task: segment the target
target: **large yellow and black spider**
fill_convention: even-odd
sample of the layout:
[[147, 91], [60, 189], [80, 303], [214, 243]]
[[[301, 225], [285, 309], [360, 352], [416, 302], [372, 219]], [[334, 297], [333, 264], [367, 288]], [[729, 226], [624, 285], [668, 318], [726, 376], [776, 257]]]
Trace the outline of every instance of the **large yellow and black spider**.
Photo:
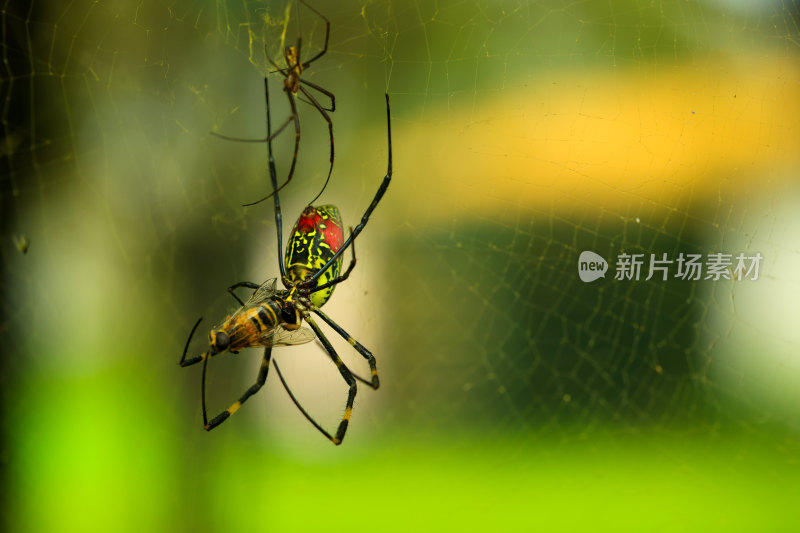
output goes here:
[[[265, 53], [268, 61], [284, 78], [283, 89], [289, 102], [291, 113], [284, 123], [265, 139], [242, 139], [211, 132], [222, 139], [246, 142], [267, 142], [278, 136], [290, 123], [294, 122], [295, 140], [293, 156], [289, 172], [285, 181], [271, 193], [255, 201], [242, 205], [247, 206], [255, 205], [269, 198], [285, 187], [291, 180], [294, 174], [298, 153], [301, 134], [300, 122], [296, 104], [295, 97], [299, 93], [305, 96], [301, 100], [312, 105], [328, 124], [330, 143], [330, 164], [328, 174], [321, 190], [309, 204], [313, 204], [325, 189], [330, 179], [334, 162], [334, 138], [332, 121], [328, 112], [335, 112], [335, 97], [333, 93], [320, 86], [301, 77], [304, 70], [327, 53], [330, 33], [330, 21], [323, 15], [303, 0], [298, 0], [326, 23], [326, 28], [323, 49], [311, 58], [305, 61], [301, 60], [302, 38], [298, 37], [296, 45], [285, 46], [283, 55], [286, 67], [282, 68], [271, 57], [265, 44]], [[314, 90], [330, 99], [330, 107], [324, 107], [306, 87]]]
[[[341, 444], [348, 426], [357, 390], [357, 380], [377, 389], [379, 385], [376, 361], [372, 353], [363, 346], [320, 309], [329, 299], [336, 285], [346, 280], [356, 264], [354, 241], [361, 232], [389, 186], [392, 174], [392, 152], [390, 107], [388, 93], [386, 99], [388, 154], [387, 172], [370, 204], [346, 240], [338, 208], [331, 205], [305, 208], [295, 225], [288, 241], [284, 260], [281, 210], [275, 164], [273, 156], [268, 83], [265, 77], [265, 93], [267, 113], [268, 164], [273, 190], [275, 222], [277, 234], [279, 268], [284, 289], [278, 290], [275, 278], [260, 285], [247, 281], [234, 284], [228, 290], [241, 306], [220, 325], [213, 328], [209, 335], [209, 349], [201, 355], [187, 359], [189, 344], [201, 320], [197, 321], [192, 329], [180, 362], [182, 368], [203, 361], [201, 392], [204, 428], [210, 431], [238, 410], [245, 401], [259, 390], [266, 381], [273, 347], [304, 344], [317, 337], [349, 388], [344, 414], [333, 436], [308, 414], [291, 391], [276, 362], [272, 362], [284, 387], [292, 400], [311, 424], [335, 444]], [[229, 408], [208, 420], [205, 395], [206, 367], [211, 357], [227, 352], [236, 353], [241, 349], [264, 346], [262, 363], [255, 383]], [[313, 318], [312, 313], [318, 316], [368, 361], [372, 373], [369, 380], [357, 376], [348, 369]], [[341, 275], [342, 255], [351, 246], [353, 258], [345, 272]], [[241, 286], [255, 290], [245, 303], [233, 291]], [[311, 330], [301, 326], [304, 321], [310, 326]]]

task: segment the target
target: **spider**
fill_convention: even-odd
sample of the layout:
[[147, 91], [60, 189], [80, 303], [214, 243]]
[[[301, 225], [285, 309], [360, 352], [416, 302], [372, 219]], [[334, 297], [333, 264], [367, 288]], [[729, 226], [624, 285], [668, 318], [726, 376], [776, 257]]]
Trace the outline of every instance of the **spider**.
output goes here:
[[[392, 177], [392, 154], [390, 104], [388, 93], [386, 99], [388, 154], [387, 173], [360, 221], [345, 240], [339, 210], [334, 206], [306, 207], [294, 226], [286, 247], [285, 259], [282, 247], [282, 217], [271, 141], [267, 141], [269, 169], [273, 191], [275, 220], [280, 274], [285, 289], [277, 289], [276, 279], [271, 279], [260, 285], [246, 281], [234, 284], [227, 289], [242, 307], [220, 325], [212, 329], [209, 335], [209, 349], [201, 355], [187, 359], [189, 344], [202, 319], [198, 319], [191, 331], [179, 364], [183, 367], [203, 361], [201, 392], [204, 428], [211, 431], [239, 409], [241, 405], [265, 384], [270, 363], [272, 347], [304, 344], [317, 337], [349, 388], [344, 414], [333, 436], [309, 415], [291, 391], [276, 362], [272, 362], [280, 380], [293, 402], [312, 425], [336, 445], [341, 444], [348, 426], [357, 390], [357, 380], [378, 390], [379, 382], [375, 358], [370, 352], [320, 309], [329, 299], [336, 285], [346, 280], [356, 265], [354, 241], [367, 224], [370, 216], [386, 192]], [[240, 349], [264, 346], [262, 363], [255, 383], [229, 408], [209, 420], [206, 407], [205, 388], [207, 363], [210, 358], [224, 352], [237, 353]], [[318, 316], [368, 361], [372, 379], [361, 378], [348, 369], [314, 319], [312, 313]], [[265, 94], [267, 113], [267, 139], [272, 139], [268, 84], [265, 77]], [[245, 303], [233, 291], [241, 287], [254, 289], [253, 293]], [[352, 257], [347, 269], [341, 275], [342, 255], [351, 246]], [[310, 330], [302, 326], [303, 320], [310, 326]]]
[[[276, 194], [291, 181], [295, 170], [301, 134], [300, 123], [295, 98], [298, 92], [304, 96], [301, 100], [314, 106], [328, 124], [330, 143], [330, 163], [328, 175], [322, 188], [317, 195], [309, 204], [313, 204], [326, 188], [331, 176], [334, 159], [334, 145], [333, 124], [328, 112], [335, 112], [335, 97], [333, 93], [316, 84], [301, 78], [301, 73], [315, 61], [327, 53], [330, 31], [330, 21], [318, 11], [303, 0], [298, 1], [326, 22], [326, 29], [323, 49], [314, 56], [303, 62], [301, 58], [301, 40], [299, 36], [296, 46], [286, 46], [284, 50], [284, 60], [287, 66], [283, 69], [272, 59], [265, 44], [265, 55], [270, 64], [284, 77], [283, 90], [287, 96], [291, 110], [291, 114], [283, 124], [272, 134], [265, 139], [242, 139], [223, 135], [212, 132], [215, 136], [228, 140], [244, 142], [268, 142], [279, 135], [290, 123], [294, 122], [295, 138], [293, 157], [289, 172], [285, 182], [264, 197], [251, 203], [243, 204], [244, 207], [256, 205]], [[305, 85], [330, 99], [330, 107], [323, 107], [315, 97], [303, 86]]]

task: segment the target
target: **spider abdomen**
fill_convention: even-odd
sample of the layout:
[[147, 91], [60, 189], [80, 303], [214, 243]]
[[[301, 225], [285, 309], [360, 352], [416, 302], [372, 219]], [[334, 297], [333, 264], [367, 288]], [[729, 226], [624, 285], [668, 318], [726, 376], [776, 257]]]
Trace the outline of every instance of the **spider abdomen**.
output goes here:
[[[293, 227], [285, 252], [286, 275], [293, 284], [299, 283], [311, 277], [333, 258], [344, 242], [343, 226], [338, 208], [332, 205], [306, 207]], [[322, 285], [340, 276], [342, 260], [340, 255], [336, 260], [317, 280], [317, 285]], [[312, 293], [309, 298], [315, 306], [320, 307], [326, 303], [332, 294], [334, 286]]]

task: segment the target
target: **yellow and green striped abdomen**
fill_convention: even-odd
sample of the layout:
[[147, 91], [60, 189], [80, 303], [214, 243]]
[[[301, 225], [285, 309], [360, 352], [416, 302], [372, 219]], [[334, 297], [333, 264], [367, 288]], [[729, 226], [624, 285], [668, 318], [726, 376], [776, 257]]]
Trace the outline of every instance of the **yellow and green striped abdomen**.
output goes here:
[[[344, 241], [343, 226], [338, 208], [332, 205], [316, 206], [307, 206], [293, 227], [286, 249], [285, 262], [287, 276], [293, 284], [311, 277], [329, 261], [341, 247]], [[317, 285], [322, 285], [338, 277], [341, 271], [342, 260], [341, 255], [317, 280]], [[320, 307], [326, 303], [332, 294], [334, 286], [320, 291], [312, 293], [310, 299], [315, 306]]]

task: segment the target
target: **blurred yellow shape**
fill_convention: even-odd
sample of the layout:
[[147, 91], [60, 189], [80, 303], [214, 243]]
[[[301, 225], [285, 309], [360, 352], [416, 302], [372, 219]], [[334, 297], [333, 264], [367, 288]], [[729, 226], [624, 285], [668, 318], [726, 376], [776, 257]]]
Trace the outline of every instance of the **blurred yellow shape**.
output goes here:
[[402, 196], [429, 213], [453, 211], [436, 208], [455, 203], [458, 210], [494, 211], [500, 208], [549, 208], [561, 205], [616, 211], [632, 201], [670, 208], [682, 199], [701, 200], [704, 196], [717, 195], [721, 188], [761, 186], [764, 180], [785, 179], [786, 169], [799, 167], [798, 125], [800, 121], [800, 100], [796, 95], [800, 74], [797, 59], [709, 58], [704, 64], [695, 58], [691, 63], [608, 74], [604, 70], [541, 74], [538, 84], [477, 95], [474, 108], [451, 108], [423, 121], [411, 120], [412, 127], [397, 133], [398, 179], [409, 180], [409, 186], [422, 187], [426, 194]]

